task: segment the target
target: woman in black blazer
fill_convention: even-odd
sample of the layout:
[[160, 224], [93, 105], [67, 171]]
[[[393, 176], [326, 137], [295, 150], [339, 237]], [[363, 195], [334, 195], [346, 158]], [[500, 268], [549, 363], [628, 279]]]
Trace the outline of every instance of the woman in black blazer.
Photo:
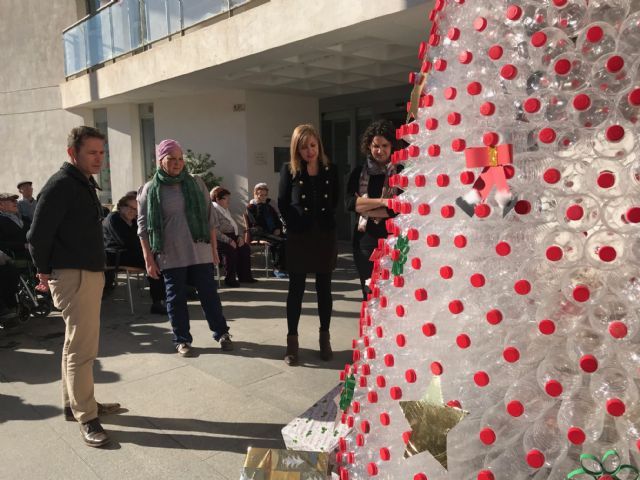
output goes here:
[[321, 358], [329, 361], [332, 357], [329, 330], [332, 310], [331, 275], [336, 265], [337, 255], [335, 210], [337, 206], [339, 191], [337, 170], [325, 155], [318, 131], [311, 125], [300, 125], [293, 130], [290, 149], [290, 163], [283, 165], [280, 174], [278, 206], [287, 226], [286, 261], [289, 278], [289, 289], [287, 299], [287, 321], [288, 325], [287, 348], [284, 361], [289, 365], [296, 365], [298, 358], [298, 326], [307, 273], [315, 273], [320, 323], [319, 341]]

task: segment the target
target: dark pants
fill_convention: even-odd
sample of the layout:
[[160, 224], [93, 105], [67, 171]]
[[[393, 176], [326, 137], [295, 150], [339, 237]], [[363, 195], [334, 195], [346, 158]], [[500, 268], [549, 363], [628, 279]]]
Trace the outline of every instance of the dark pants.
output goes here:
[[[289, 272], [289, 287], [287, 299], [287, 313], [288, 335], [298, 335], [297, 327], [299, 323], [307, 273], [293, 273]], [[320, 331], [329, 331], [332, 309], [331, 278], [331, 273], [315, 273], [316, 280], [315, 283], [320, 321]]]
[[[144, 258], [135, 254], [131, 254], [127, 251], [120, 251], [117, 255], [113, 252], [107, 251], [107, 264], [114, 267], [127, 266], [146, 269]], [[158, 279], [154, 279], [145, 274], [149, 285], [150, 295], [153, 303], [159, 303], [165, 300], [165, 289], [164, 280], [162, 276]], [[114, 288], [116, 272], [115, 270], [107, 270], [105, 273], [105, 288]]]
[[258, 241], [265, 241], [269, 243], [273, 266], [277, 270], [282, 271], [286, 271], [285, 264], [285, 253], [286, 237], [264, 233], [260, 233], [252, 235], [252, 239]]
[[[250, 256], [251, 254], [250, 246], [244, 243], [242, 247], [234, 248], [229, 244], [219, 241], [217, 244], [219, 253], [225, 269], [226, 273], [225, 281], [235, 281], [236, 279], [241, 282], [252, 281], [251, 262]], [[231, 234], [225, 234], [237, 242], [238, 237]]]
[[16, 296], [18, 285], [19, 278], [18, 271], [15, 265], [9, 263], [4, 265], [0, 266], [0, 301], [8, 308], [13, 308], [17, 305]]
[[166, 293], [167, 311], [174, 335], [173, 340], [175, 344], [192, 342], [186, 292], [188, 284], [195, 287], [208, 324], [215, 340], [219, 340], [221, 336], [229, 331], [222, 309], [220, 298], [217, 291], [217, 284], [214, 278], [214, 265], [210, 263], [163, 270]]
[[370, 260], [371, 255], [378, 244], [378, 238], [372, 236], [366, 233], [360, 232], [355, 232], [353, 242], [353, 252], [354, 262], [359, 275], [364, 301], [366, 298], [369, 290], [365, 283], [371, 276], [373, 268], [373, 264]]

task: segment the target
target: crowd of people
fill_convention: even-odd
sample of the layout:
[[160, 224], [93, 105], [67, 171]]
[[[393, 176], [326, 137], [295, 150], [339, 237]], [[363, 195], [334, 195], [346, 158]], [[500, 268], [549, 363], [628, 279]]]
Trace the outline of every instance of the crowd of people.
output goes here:
[[[10, 290], [3, 286], [17, 283], [13, 259], [32, 258], [42, 290], [48, 289], [65, 322], [65, 337], [62, 355], [62, 398], [66, 419], [78, 421], [85, 444], [96, 448], [109, 442], [98, 416], [119, 411], [118, 403], [98, 403], [94, 397], [93, 364], [98, 352], [101, 301], [105, 287], [112, 287], [115, 273], [122, 266], [145, 268], [154, 314], [168, 315], [177, 354], [188, 358], [194, 354], [187, 301], [195, 292], [212, 335], [225, 352], [234, 348], [215, 279], [215, 266], [222, 264], [227, 288], [258, 281], [252, 276], [250, 242], [268, 243], [276, 277], [289, 279], [286, 306], [287, 333], [284, 361], [293, 366], [299, 362], [298, 326], [307, 277], [314, 275], [319, 323], [319, 354], [325, 362], [331, 359], [332, 274], [337, 262], [336, 214], [340, 193], [338, 170], [325, 153], [318, 130], [308, 123], [294, 128], [290, 146], [290, 161], [281, 167], [276, 210], [270, 201], [268, 184], [258, 182], [244, 214], [244, 226], [237, 223], [230, 211], [231, 192], [220, 185], [209, 192], [202, 179], [187, 172], [181, 144], [171, 139], [162, 140], [156, 148], [157, 171], [143, 187], [122, 197], [106, 218], [97, 194], [99, 188], [93, 177], [101, 171], [105, 150], [105, 136], [95, 128], [83, 126], [72, 129], [67, 144], [68, 161], [45, 184], [36, 201], [30, 181], [17, 185], [22, 197], [7, 193], [0, 194], [0, 283], [3, 287], [0, 306], [6, 310], [13, 307]], [[364, 134], [361, 147], [367, 163], [352, 170], [346, 190], [345, 207], [358, 217], [353, 237], [353, 255], [365, 299], [368, 293], [366, 284], [372, 270], [369, 259], [380, 238], [386, 237], [384, 219], [394, 215], [387, 207], [387, 199], [398, 193], [388, 179], [397, 172], [390, 160], [395, 141], [395, 128], [390, 122], [381, 120], [371, 124]]]

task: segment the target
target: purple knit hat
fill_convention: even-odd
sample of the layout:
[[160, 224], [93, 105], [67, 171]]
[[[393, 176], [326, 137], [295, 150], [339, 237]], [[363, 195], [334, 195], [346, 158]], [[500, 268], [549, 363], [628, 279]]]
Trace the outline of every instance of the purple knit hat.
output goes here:
[[165, 139], [160, 142], [156, 147], [156, 160], [158, 164], [166, 156], [167, 156], [172, 149], [177, 148], [182, 151], [181, 145], [175, 140], [169, 139]]

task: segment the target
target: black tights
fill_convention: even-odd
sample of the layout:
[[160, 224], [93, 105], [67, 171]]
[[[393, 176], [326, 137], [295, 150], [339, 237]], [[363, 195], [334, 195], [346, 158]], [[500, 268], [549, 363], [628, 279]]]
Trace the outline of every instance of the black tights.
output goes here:
[[[295, 273], [289, 272], [289, 287], [287, 299], [287, 313], [288, 335], [298, 335], [297, 327], [299, 323], [307, 273]], [[315, 283], [320, 321], [320, 331], [329, 331], [332, 309], [331, 278], [331, 273], [315, 273], [316, 280]]]

